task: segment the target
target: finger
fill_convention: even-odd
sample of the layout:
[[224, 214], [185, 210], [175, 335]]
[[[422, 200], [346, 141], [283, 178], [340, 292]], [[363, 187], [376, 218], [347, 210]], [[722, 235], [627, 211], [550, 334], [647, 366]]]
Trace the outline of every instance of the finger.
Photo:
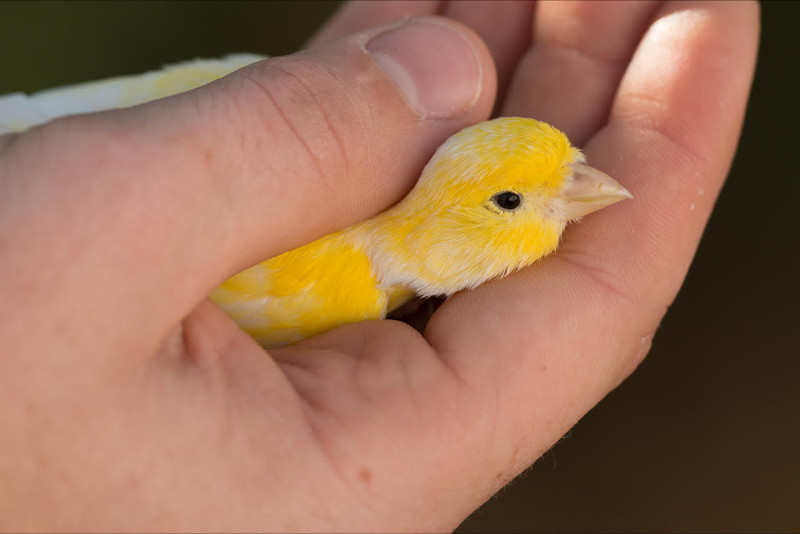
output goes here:
[[457, 0], [446, 3], [442, 14], [469, 26], [483, 39], [490, 51], [495, 62], [498, 75], [498, 95], [497, 110], [502, 104], [507, 86], [517, 64], [529, 46], [535, 2], [529, 1], [489, 1]]
[[658, 2], [542, 2], [537, 5], [533, 33], [533, 46], [520, 62], [512, 80], [502, 115], [533, 117], [552, 124], [565, 132], [573, 143], [580, 146], [605, 122], [618, 83], [635, 48], [658, 6]]
[[439, 14], [443, 2], [438, 0], [416, 0], [412, 1], [404, 0], [361, 0], [344, 2], [324, 25], [313, 35], [308, 44], [312, 46], [323, 44], [366, 29], [381, 25], [407, 17], [418, 17]]
[[282, 58], [260, 62], [192, 92], [132, 108], [63, 119], [21, 135], [7, 148], [1, 172], [10, 178], [0, 212], [7, 246], [18, 254], [7, 261], [11, 315], [16, 298], [26, 302], [29, 310], [65, 302], [81, 307], [83, 315], [64, 309], [63, 324], [53, 323], [53, 328], [88, 334], [115, 316], [114, 324], [138, 351], [147, 332], [128, 332], [130, 323], [160, 330], [176, 325], [220, 280], [260, 260], [361, 220], [390, 206], [405, 194], [436, 147], [450, 134], [489, 115], [494, 95], [494, 75], [490, 56], [474, 32], [445, 19], [423, 19], [364, 32], [329, 45]]
[[517, 63], [529, 45], [534, 6], [534, 2], [528, 0], [456, 1], [443, 2], [421, 1], [382, 1], [376, 2], [362, 1], [345, 3], [330, 20], [309, 42], [315, 44], [325, 42], [353, 32], [409, 16], [419, 16], [427, 14], [439, 14], [456, 20], [468, 26], [484, 40], [494, 60], [498, 76], [498, 91], [500, 101]]
[[684, 2], [665, 4], [640, 44], [622, 81], [607, 124], [587, 146], [588, 157], [628, 186], [636, 198], [598, 213], [569, 229], [563, 247], [552, 257], [514, 275], [455, 296], [440, 308], [429, 325], [425, 336], [473, 393], [481, 396], [495, 417], [488, 421], [485, 468], [498, 476], [487, 484], [500, 486], [539, 456], [637, 365], [648, 349], [654, 331], [681, 284], [714, 201], [732, 159], [752, 78], [758, 35], [757, 4]]

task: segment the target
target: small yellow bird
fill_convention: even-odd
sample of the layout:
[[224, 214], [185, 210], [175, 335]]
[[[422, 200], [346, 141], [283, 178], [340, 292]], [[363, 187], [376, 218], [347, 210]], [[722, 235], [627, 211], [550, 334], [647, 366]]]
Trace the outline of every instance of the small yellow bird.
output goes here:
[[[528, 265], [555, 250], [567, 222], [631, 196], [617, 181], [585, 164], [581, 151], [571, 146], [566, 136], [550, 125], [529, 118], [506, 117], [487, 121], [467, 128], [449, 138], [434, 154], [412, 191], [394, 207], [366, 221], [260, 263], [228, 279], [212, 292], [211, 298], [247, 332], [267, 348], [296, 342], [344, 324], [371, 319], [380, 319], [414, 297], [449, 296]], [[20, 131], [63, 115], [129, 106], [195, 88], [264, 57], [239, 53], [219, 60], [196, 60], [166, 67], [159, 71], [43, 91], [29, 96], [17, 93], [0, 97], [0, 132]]]
[[582, 152], [571, 146], [565, 134], [545, 123], [526, 118], [508, 117], [483, 122], [465, 129], [449, 138], [434, 154], [413, 190], [394, 207], [368, 220], [258, 264], [230, 278], [213, 292], [210, 298], [265, 348], [296, 342], [347, 323], [382, 318], [413, 297], [448, 296], [519, 269], [554, 251], [568, 222], [632, 195], [612, 178], [585, 164]]

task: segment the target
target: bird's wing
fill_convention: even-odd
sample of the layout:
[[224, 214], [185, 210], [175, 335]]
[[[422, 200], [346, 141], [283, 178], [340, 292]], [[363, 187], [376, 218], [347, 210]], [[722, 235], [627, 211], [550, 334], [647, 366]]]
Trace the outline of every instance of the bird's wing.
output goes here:
[[369, 258], [364, 251], [347, 240], [340, 231], [263, 262], [228, 279], [212, 292], [211, 297], [239, 326], [267, 348], [295, 342], [348, 323], [385, 317], [388, 301], [387, 291], [378, 287], [373, 275]]
[[186, 91], [198, 87], [265, 57], [260, 55], [243, 53], [216, 59], [197, 59], [164, 67], [160, 70], [137, 75], [123, 76], [40, 91], [29, 95], [13, 93], [0, 97], [0, 134], [23, 131], [31, 127], [63, 116], [131, 106]]

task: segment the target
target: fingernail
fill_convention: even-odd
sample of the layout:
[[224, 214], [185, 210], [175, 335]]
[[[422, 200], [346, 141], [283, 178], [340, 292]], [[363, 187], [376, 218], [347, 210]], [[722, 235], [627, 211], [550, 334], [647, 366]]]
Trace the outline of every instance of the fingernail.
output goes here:
[[477, 53], [470, 42], [456, 30], [444, 24], [428, 20], [417, 20], [411, 19], [374, 37], [364, 47], [387, 75], [393, 80], [419, 118], [450, 118], [468, 109], [477, 102], [482, 86], [481, 66]]

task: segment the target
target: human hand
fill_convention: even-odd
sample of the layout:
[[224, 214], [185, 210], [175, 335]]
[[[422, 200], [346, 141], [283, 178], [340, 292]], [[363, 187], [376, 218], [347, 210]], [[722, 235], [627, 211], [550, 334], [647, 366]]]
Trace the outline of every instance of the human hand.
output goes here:
[[203, 297], [223, 278], [259, 260], [376, 213], [402, 197], [435, 147], [452, 132], [488, 116], [495, 96], [491, 61], [476, 37], [461, 27], [463, 60], [445, 57], [420, 32], [447, 33], [415, 22], [397, 34], [428, 65], [436, 87], [418, 94], [434, 119], [423, 120], [357, 45], [365, 35], [334, 42], [333, 38], [394, 19], [401, 10], [430, 15], [434, 4], [350, 4], [321, 32], [315, 47], [298, 55], [268, 62], [191, 93], [127, 110], [66, 119], [17, 137], [0, 137], [1, 337], [5, 350], [0, 382], [6, 408], [0, 437], [3, 526], [7, 529], [450, 530], [485, 499], [537, 458], [638, 363], [686, 271], [735, 147], [754, 62], [758, 11], [752, 4], [628, 4], [605, 7], [543, 2], [537, 10], [534, 45], [529, 48], [531, 7], [521, 4], [450, 3], [443, 13], [468, 24], [485, 39], [498, 66], [502, 115], [529, 115], [555, 124], [586, 150], [590, 162], [620, 180], [637, 197], [569, 229], [558, 253], [533, 267], [449, 299], [434, 315], [424, 337], [399, 322], [383, 321], [351, 325], [268, 356]]

